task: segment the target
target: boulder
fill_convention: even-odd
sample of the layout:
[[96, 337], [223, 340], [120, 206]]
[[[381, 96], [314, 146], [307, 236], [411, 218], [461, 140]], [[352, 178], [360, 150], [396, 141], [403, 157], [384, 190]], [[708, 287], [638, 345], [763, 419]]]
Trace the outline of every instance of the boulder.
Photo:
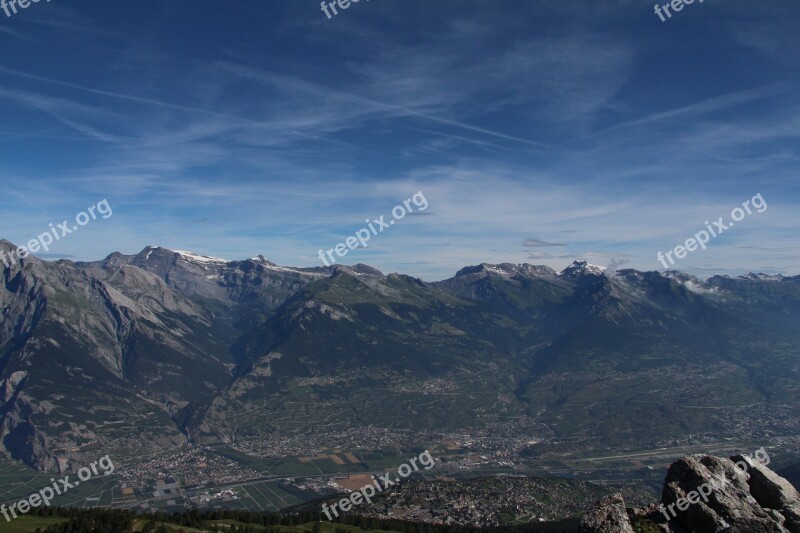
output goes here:
[[730, 458], [741, 467], [743, 462], [746, 466], [749, 477], [748, 482], [750, 493], [760, 506], [766, 509], [789, 531], [793, 533], [800, 532], [800, 494], [790, 482], [780, 476], [763, 464], [747, 456], [737, 455]]
[[579, 528], [579, 533], [635, 533], [627, 513], [624, 500], [621, 494], [615, 494], [605, 497], [598, 501], [584, 516], [581, 521]]
[[650, 522], [652, 529], [673, 533], [695, 532], [726, 533], [800, 533], [800, 493], [786, 480], [752, 457], [741, 455], [725, 458], [699, 454], [681, 458], [669, 467], [662, 491], [661, 503], [638, 509], [625, 509], [622, 496], [617, 494], [601, 499], [582, 519], [579, 531], [583, 533], [620, 532], [634, 532], [632, 522]]

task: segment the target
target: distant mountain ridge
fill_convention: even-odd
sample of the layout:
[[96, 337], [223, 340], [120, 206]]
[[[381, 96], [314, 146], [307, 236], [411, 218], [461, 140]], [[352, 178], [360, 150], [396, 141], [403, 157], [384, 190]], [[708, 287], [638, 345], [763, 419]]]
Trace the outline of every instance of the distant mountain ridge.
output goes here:
[[[367, 265], [297, 268], [278, 266], [262, 256], [233, 261], [151, 246], [134, 255], [115, 253], [95, 262], [43, 261], [31, 256], [2, 269], [0, 340], [0, 439], [7, 454], [42, 469], [62, 469], [112, 444], [122, 457], [173, 448], [187, 442], [206, 443], [245, 441], [318, 428], [379, 427], [442, 430], [531, 421], [548, 437], [619, 444], [637, 439], [658, 442], [675, 437], [675, 430], [732, 434], [739, 430], [730, 414], [753, 404], [775, 412], [796, 409], [800, 395], [793, 373], [800, 367], [800, 332], [795, 328], [800, 311], [800, 276], [715, 276], [705, 281], [678, 272], [609, 271], [579, 260], [559, 273], [546, 266], [507, 263], [464, 267], [452, 278], [430, 284], [401, 274], [385, 274]], [[420, 393], [432, 379], [447, 383], [448, 394], [429, 393], [420, 406]], [[711, 414], [704, 419], [683, 405], [704, 403]], [[776, 435], [790, 430], [776, 421], [764, 428]], [[0, 240], [0, 252], [14, 248], [10, 242]], [[691, 397], [701, 387], [707, 397]]]

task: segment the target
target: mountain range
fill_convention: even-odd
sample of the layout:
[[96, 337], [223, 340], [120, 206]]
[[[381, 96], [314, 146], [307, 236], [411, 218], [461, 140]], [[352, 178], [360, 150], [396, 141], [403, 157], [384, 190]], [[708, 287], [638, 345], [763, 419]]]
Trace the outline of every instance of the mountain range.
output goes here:
[[[94, 262], [44, 261], [32, 256], [2, 267], [0, 341], [0, 440], [4, 453], [41, 470], [63, 470], [109, 453], [133, 458], [187, 444], [241, 443], [283, 436], [380, 428], [417, 434], [495, 427], [499, 435], [526, 433], [534, 440], [611, 447], [675, 442], [687, 438], [766, 437], [796, 433], [800, 358], [800, 277], [757, 274], [737, 277], [717, 276], [704, 280], [678, 272], [610, 271], [578, 260], [559, 273], [546, 266], [508, 263], [465, 267], [449, 279], [431, 284], [403, 274], [385, 274], [367, 265], [297, 268], [281, 267], [261, 256], [235, 262], [152, 246], [134, 255], [115, 253]], [[0, 253], [17, 248], [9, 241], [0, 241]]]

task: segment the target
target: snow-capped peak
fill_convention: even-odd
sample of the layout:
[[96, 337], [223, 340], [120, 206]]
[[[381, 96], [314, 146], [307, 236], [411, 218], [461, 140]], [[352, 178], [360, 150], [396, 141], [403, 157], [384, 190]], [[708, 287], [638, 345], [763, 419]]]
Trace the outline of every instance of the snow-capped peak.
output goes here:
[[208, 256], [199, 255], [192, 252], [179, 250], [173, 250], [173, 252], [178, 254], [185, 260], [202, 263], [226, 263], [231, 262], [226, 259], [219, 258]]
[[264, 264], [273, 265], [273, 263], [271, 262], [265, 257], [261, 254], [257, 255], [259, 256], [252, 257], [248, 260]]
[[495, 265], [485, 264], [481, 266], [483, 266], [486, 271], [492, 273], [505, 276], [509, 276], [514, 274], [515, 270], [512, 268], [510, 268], [506, 265]]
[[785, 277], [781, 275], [773, 275], [761, 273], [755, 273], [751, 272], [746, 276], [742, 276], [746, 278], [757, 281], [782, 281]]
[[585, 261], [576, 260], [568, 267], [563, 270], [559, 275], [563, 276], [590, 275], [601, 276], [607, 268], [591, 264]]

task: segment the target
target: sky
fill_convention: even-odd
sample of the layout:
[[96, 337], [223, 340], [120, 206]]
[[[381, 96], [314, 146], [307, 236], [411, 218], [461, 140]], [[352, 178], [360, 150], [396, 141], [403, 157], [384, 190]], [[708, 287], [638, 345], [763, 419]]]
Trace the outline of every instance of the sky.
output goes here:
[[364, 264], [429, 280], [447, 279], [464, 266], [482, 263], [533, 263], [562, 269], [578, 258], [614, 269], [665, 270], [657, 258], [707, 227], [759, 194], [767, 207], [750, 215], [668, 267], [703, 277], [751, 272], [800, 274], [798, 144], [800, 133], [800, 4], [794, 0], [693, 2], [662, 23], [651, 2], [620, 0], [521, 1], [363, 0], [326, 17], [318, 0], [158, 0], [43, 0], [8, 16], [0, 10], [0, 188], [0, 237], [21, 245], [105, 199], [113, 214], [96, 218], [35, 254], [42, 259], [97, 260], [117, 251], [133, 255], [149, 244], [235, 260], [261, 254], [282, 266], [322, 266], [318, 251], [334, 247], [419, 192], [428, 203], [376, 235], [336, 262]]

